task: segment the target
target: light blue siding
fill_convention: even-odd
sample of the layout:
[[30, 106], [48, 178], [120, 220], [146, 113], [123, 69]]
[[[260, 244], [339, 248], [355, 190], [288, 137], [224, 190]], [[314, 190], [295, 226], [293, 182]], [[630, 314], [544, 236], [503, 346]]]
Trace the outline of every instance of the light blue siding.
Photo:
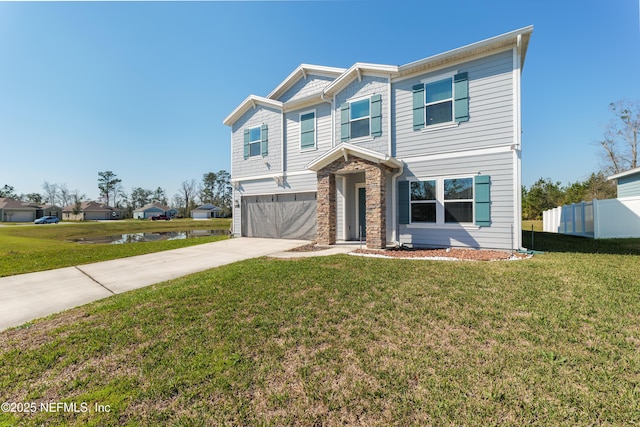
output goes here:
[[[282, 170], [281, 154], [282, 152], [282, 124], [282, 114], [279, 109], [259, 105], [255, 108], [251, 108], [239, 119], [232, 125], [232, 179], [237, 179], [246, 176], [252, 176], [268, 174], [274, 174]], [[268, 130], [268, 155], [244, 158], [244, 129], [261, 126], [266, 123]]]
[[320, 92], [336, 78], [332, 77], [324, 76], [312, 74], [308, 74], [305, 78], [301, 78], [281, 96], [277, 99], [282, 102], [287, 102], [303, 98]]
[[407, 165], [405, 173], [399, 180], [415, 178], [423, 179], [428, 178], [487, 175], [491, 178], [490, 197], [491, 224], [487, 227], [478, 227], [473, 224], [463, 226], [451, 225], [399, 225], [401, 243], [410, 244], [415, 246], [438, 247], [463, 246], [502, 249], [508, 250], [513, 248], [513, 239], [516, 237], [512, 234], [521, 231], [512, 229], [516, 208], [515, 204], [516, 196], [514, 192], [514, 153], [510, 151], [481, 155], [472, 155], [441, 160], [417, 162]]
[[[286, 140], [286, 170], [289, 172], [304, 171], [306, 165], [318, 157], [323, 153], [330, 150], [332, 142], [331, 133], [331, 103], [322, 103], [311, 107], [306, 107], [299, 110], [287, 112], [285, 115]], [[300, 113], [304, 111], [310, 111], [315, 109], [316, 115], [316, 149], [301, 150], [300, 145]]]
[[[392, 83], [393, 100], [392, 105], [392, 115], [395, 119], [392, 131], [395, 143], [393, 155], [401, 158], [419, 156], [445, 152], [476, 149], [491, 146], [512, 144], [514, 132], [513, 85], [513, 63], [512, 50], [428, 74], [417, 75], [413, 78], [405, 79]], [[413, 121], [413, 87], [424, 79], [456, 71], [468, 71], [469, 109], [469, 121], [449, 128], [432, 130], [414, 130]]]
[[617, 179], [618, 182], [617, 187], [617, 198], [628, 197], [635, 197], [640, 196], [640, 173], [637, 174]]
[[360, 82], [357, 78], [336, 95], [335, 109], [334, 113], [335, 117], [335, 126], [334, 131], [337, 136], [336, 142], [340, 143], [341, 127], [341, 115], [340, 106], [352, 99], [368, 97], [375, 95], [381, 95], [381, 112], [382, 116], [380, 121], [381, 135], [374, 137], [373, 136], [354, 139], [350, 139], [348, 142], [365, 148], [388, 154], [389, 148], [389, 140], [390, 136], [388, 130], [389, 123], [388, 110], [389, 101], [388, 94], [389, 81], [387, 77], [370, 76], [364, 75]]

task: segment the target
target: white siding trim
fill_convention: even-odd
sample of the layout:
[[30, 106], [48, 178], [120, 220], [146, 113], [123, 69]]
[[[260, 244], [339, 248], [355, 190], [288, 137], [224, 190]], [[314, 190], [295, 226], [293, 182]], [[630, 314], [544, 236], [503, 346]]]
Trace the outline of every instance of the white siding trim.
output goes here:
[[[273, 179], [273, 177], [279, 174], [266, 174], [264, 175], [259, 175], [237, 178], [233, 180], [238, 183], [257, 180], [269, 179]], [[290, 176], [311, 175], [316, 175], [316, 172], [312, 171], [298, 171], [296, 172], [287, 172], [284, 174], [285, 178]]]
[[521, 190], [522, 186], [521, 177], [521, 152], [522, 148], [521, 109], [521, 55], [520, 53], [522, 46], [521, 34], [517, 35], [517, 45], [513, 49], [513, 100], [514, 104], [513, 108], [514, 114], [514, 144], [513, 148], [514, 176], [513, 181], [514, 185], [513, 190], [513, 197], [515, 202], [513, 224], [513, 249], [520, 249], [522, 246], [522, 235], [521, 231], [522, 225], [522, 197]]

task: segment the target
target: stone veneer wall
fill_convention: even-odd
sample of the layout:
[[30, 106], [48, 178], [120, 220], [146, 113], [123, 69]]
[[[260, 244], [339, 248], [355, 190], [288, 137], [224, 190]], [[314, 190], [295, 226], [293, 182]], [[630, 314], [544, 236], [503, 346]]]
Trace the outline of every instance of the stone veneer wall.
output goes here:
[[368, 248], [386, 248], [386, 172], [392, 170], [385, 166], [352, 156], [347, 162], [342, 157], [317, 172], [317, 243], [321, 245], [330, 245], [336, 243], [336, 184], [335, 175], [344, 173], [365, 172], [366, 200], [366, 243]]

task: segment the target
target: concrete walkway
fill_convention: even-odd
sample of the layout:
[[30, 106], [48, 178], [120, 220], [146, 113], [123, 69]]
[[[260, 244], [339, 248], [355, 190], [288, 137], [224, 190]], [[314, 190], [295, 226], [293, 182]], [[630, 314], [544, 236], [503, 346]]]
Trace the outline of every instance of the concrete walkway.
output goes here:
[[281, 256], [287, 251], [310, 243], [309, 241], [250, 238], [235, 238], [226, 240], [178, 249], [78, 266], [0, 278], [0, 331], [42, 317], [109, 296], [242, 260], [269, 255]]

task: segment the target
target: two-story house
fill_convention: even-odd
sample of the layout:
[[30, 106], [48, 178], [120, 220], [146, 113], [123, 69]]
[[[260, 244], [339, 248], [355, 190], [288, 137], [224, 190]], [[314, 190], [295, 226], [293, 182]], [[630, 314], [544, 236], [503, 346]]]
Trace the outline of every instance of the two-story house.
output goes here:
[[233, 235], [238, 236], [310, 239], [326, 245], [342, 240], [365, 240], [368, 247], [381, 248], [391, 244], [405, 244], [417, 247], [456, 247], [518, 249], [521, 245], [521, 75], [532, 28], [531, 26], [401, 66], [357, 63], [347, 69], [302, 64], [265, 97], [250, 94], [223, 122], [231, 128], [231, 170], [233, 190]]

